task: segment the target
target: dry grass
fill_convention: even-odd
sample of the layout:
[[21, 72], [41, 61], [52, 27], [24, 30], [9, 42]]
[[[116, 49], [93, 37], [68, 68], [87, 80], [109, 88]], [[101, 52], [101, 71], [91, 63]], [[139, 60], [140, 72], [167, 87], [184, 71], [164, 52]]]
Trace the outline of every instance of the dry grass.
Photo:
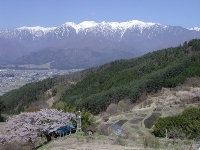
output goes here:
[[0, 150], [32, 150], [32, 148], [33, 148], [31, 144], [24, 143], [14, 142], [12, 143], [7, 144], [3, 145], [0, 145]]
[[53, 141], [47, 145], [38, 149], [39, 150], [70, 150], [68, 149], [75, 150], [108, 150], [124, 150], [124, 146], [119, 145], [117, 144], [113, 145], [113, 141], [111, 140], [96, 140], [88, 141], [86, 138], [81, 140], [77, 140], [77, 138], [76, 138], [70, 137], [72, 138], [63, 139], [65, 140], [60, 139]]
[[0, 122], [0, 133], [2, 134], [4, 132], [4, 128], [6, 124], [5, 122]]
[[131, 124], [137, 124], [145, 118], [135, 118], [129, 121]]

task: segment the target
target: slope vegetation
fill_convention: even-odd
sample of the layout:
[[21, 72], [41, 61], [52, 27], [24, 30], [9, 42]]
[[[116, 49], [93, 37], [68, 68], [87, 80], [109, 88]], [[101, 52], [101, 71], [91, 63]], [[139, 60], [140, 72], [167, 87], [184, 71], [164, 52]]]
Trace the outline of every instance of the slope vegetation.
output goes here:
[[[184, 82], [187, 78], [191, 77], [200, 76], [200, 72], [199, 68], [200, 64], [200, 40], [194, 39], [177, 47], [160, 50], [143, 55], [145, 56], [127, 60], [119, 60], [111, 62], [96, 68], [92, 68], [82, 71], [82, 72], [64, 76], [46, 80], [36, 83], [29, 84], [19, 89], [6, 94], [0, 97], [0, 101], [4, 101], [9, 108], [10, 109], [15, 108], [19, 111], [23, 110], [26, 105], [37, 101], [37, 97], [43, 98], [46, 91], [52, 89], [54, 94], [50, 96], [59, 95], [61, 101], [66, 102], [69, 107], [82, 108], [90, 111], [95, 114], [105, 110], [110, 103], [116, 103], [123, 99], [129, 99], [134, 103], [140, 100], [142, 95], [146, 95], [148, 93], [155, 93], [163, 87], [174, 87]], [[77, 84], [70, 84], [75, 83]]]
[[133, 103], [140, 99], [140, 96], [145, 93], [157, 92], [159, 90], [163, 87], [173, 87], [184, 82], [186, 78], [200, 75], [199, 64], [200, 54], [198, 50], [200, 50], [199, 44], [200, 40], [193, 40], [188, 43], [184, 43], [184, 46], [179, 46], [175, 48], [169, 48], [164, 50], [156, 51], [135, 59], [125, 60], [119, 60], [106, 65], [110, 67], [105, 68], [102, 66], [98, 68], [87, 70], [92, 72], [83, 80], [72, 86], [63, 93], [61, 100], [65, 101], [69, 105], [76, 106], [82, 108], [88, 109], [94, 113], [98, 113], [101, 111], [105, 110], [107, 106], [111, 103], [116, 103], [121, 100], [126, 98], [131, 99]]

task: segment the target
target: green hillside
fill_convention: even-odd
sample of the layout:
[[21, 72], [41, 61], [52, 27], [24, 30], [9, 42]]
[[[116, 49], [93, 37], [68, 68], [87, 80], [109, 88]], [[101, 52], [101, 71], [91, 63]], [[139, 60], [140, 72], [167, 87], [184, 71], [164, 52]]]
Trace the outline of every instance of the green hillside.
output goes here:
[[[7, 107], [7, 111], [17, 107], [16, 111], [23, 111], [24, 107], [33, 102], [43, 98], [46, 90], [53, 89], [53, 96], [57, 94], [61, 94], [60, 101], [65, 101], [69, 107], [83, 108], [90, 111], [95, 114], [105, 110], [110, 103], [116, 103], [123, 99], [131, 99], [133, 103], [139, 100], [142, 94], [156, 92], [163, 87], [174, 87], [184, 82], [186, 78], [197, 76], [200, 76], [200, 39], [195, 39], [173, 48], [172, 47], [143, 55], [145, 56], [127, 60], [120, 60], [108, 63], [102, 66], [85, 70], [79, 73], [48, 79], [41, 82], [28, 84], [21, 88], [10, 92], [0, 97], [0, 101], [3, 101]], [[70, 84], [75, 83], [77, 84]]]
[[[82, 78], [83, 78], [84, 74], [82, 74], [76, 73], [76, 74], [65, 76], [60, 76], [53, 78], [49, 78], [45, 80], [37, 82], [27, 84], [18, 89], [12, 90], [13, 91], [7, 93], [0, 97], [0, 99], [6, 107], [5, 111], [8, 113], [18, 113], [22, 111], [24, 111], [24, 109], [29, 107], [30, 105], [34, 105], [35, 102], [41, 101], [45, 101], [50, 98], [50, 97], [55, 95], [58, 91], [62, 92], [62, 89], [64, 89], [70, 86], [71, 82], [70, 84], [71, 81], [76, 81], [76, 82]], [[48, 90], [50, 90], [52, 91], [52, 95], [48, 95], [46, 94]], [[57, 91], [58, 87], [60, 89]]]
[[155, 122], [155, 126], [153, 128], [153, 133], [158, 137], [165, 137], [165, 130], [168, 129], [169, 133], [173, 135], [169, 135], [171, 136], [174, 136], [174, 134], [178, 135], [177, 137], [182, 135], [183, 137], [187, 137], [191, 139], [197, 138], [199, 136], [200, 132], [200, 117], [199, 119], [200, 113], [200, 109], [196, 107], [190, 107], [188, 108], [187, 108], [180, 114], [175, 115], [166, 117], [160, 118]]
[[94, 72], [89, 75], [83, 80], [72, 86], [63, 93], [61, 100], [66, 102], [69, 105], [74, 105], [80, 108], [85, 108], [95, 113], [105, 110], [107, 106], [111, 103], [116, 103], [120, 100], [127, 98], [132, 100], [132, 102], [136, 102], [139, 98], [142, 93], [151, 92], [156, 92], [163, 87], [173, 87], [184, 82], [186, 78], [196, 76], [200, 76], [200, 68], [199, 70], [200, 62], [199, 63], [200, 55], [200, 40], [192, 40], [187, 45], [186, 41], [183, 46], [179, 46], [174, 48], [170, 48], [150, 53], [138, 58], [127, 60], [119, 60], [109, 64], [107, 64], [107, 68], [102, 67], [98, 68], [98, 72], [93, 69], [90, 70]]

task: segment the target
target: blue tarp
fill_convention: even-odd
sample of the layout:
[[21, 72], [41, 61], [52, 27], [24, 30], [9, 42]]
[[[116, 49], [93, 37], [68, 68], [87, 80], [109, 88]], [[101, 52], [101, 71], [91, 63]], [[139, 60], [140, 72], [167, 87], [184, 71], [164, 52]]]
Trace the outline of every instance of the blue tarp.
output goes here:
[[[70, 124], [66, 124], [66, 125], [59, 128], [55, 131], [56, 134], [60, 136], [63, 135], [64, 135], [71, 130], [75, 128], [74, 126]], [[53, 128], [55, 127], [51, 126], [45, 131], [49, 134], [53, 133], [52, 132], [51, 130], [55, 129]]]
[[111, 126], [111, 129], [118, 133], [122, 134], [126, 134], [125, 133], [122, 129], [121, 126], [120, 126], [116, 124], [115, 124]]
[[56, 130], [56, 134], [60, 135], [64, 135], [65, 134], [76, 127], [72, 126], [74, 125], [69, 124], [69, 125], [61, 127]]

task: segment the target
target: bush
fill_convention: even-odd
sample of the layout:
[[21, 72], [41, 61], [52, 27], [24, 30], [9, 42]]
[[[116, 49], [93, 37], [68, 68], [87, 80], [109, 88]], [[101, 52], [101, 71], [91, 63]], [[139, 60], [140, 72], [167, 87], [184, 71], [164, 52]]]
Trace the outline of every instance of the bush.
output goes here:
[[109, 136], [111, 134], [111, 130], [109, 126], [108, 128], [109, 125], [105, 124], [106, 125], [100, 125], [98, 129], [97, 128], [97, 133], [101, 135], [104, 135]]
[[5, 122], [6, 120], [6, 118], [2, 116], [0, 116], [0, 122]]
[[121, 137], [117, 137], [114, 143], [115, 144], [121, 145], [124, 146], [126, 145], [126, 143], [125, 139]]
[[183, 132], [175, 130], [172, 130], [168, 132], [168, 137], [173, 139], [173, 143], [176, 143], [177, 139], [179, 139], [183, 140], [186, 136]]
[[178, 133], [173, 131], [175, 130], [181, 133], [184, 133], [187, 138], [191, 139], [195, 139], [200, 133], [200, 109], [196, 107], [189, 107], [191, 108], [187, 108], [180, 114], [171, 116], [160, 118], [155, 122], [153, 129], [153, 134], [156, 136], [161, 137], [165, 137], [165, 129], [168, 129], [168, 132], [171, 132], [173, 136], [176, 136], [176, 134], [181, 135]]
[[110, 104], [107, 108], [106, 112], [110, 114], [116, 114], [118, 109], [118, 105], [116, 104], [112, 104], [114, 103]]
[[105, 113], [104, 113], [102, 117], [103, 121], [106, 122], [109, 120], [109, 114]]
[[160, 143], [159, 143], [158, 139], [151, 135], [147, 135], [149, 136], [145, 136], [143, 139], [143, 142], [144, 148], [150, 147], [151, 148], [159, 148], [160, 147]]

